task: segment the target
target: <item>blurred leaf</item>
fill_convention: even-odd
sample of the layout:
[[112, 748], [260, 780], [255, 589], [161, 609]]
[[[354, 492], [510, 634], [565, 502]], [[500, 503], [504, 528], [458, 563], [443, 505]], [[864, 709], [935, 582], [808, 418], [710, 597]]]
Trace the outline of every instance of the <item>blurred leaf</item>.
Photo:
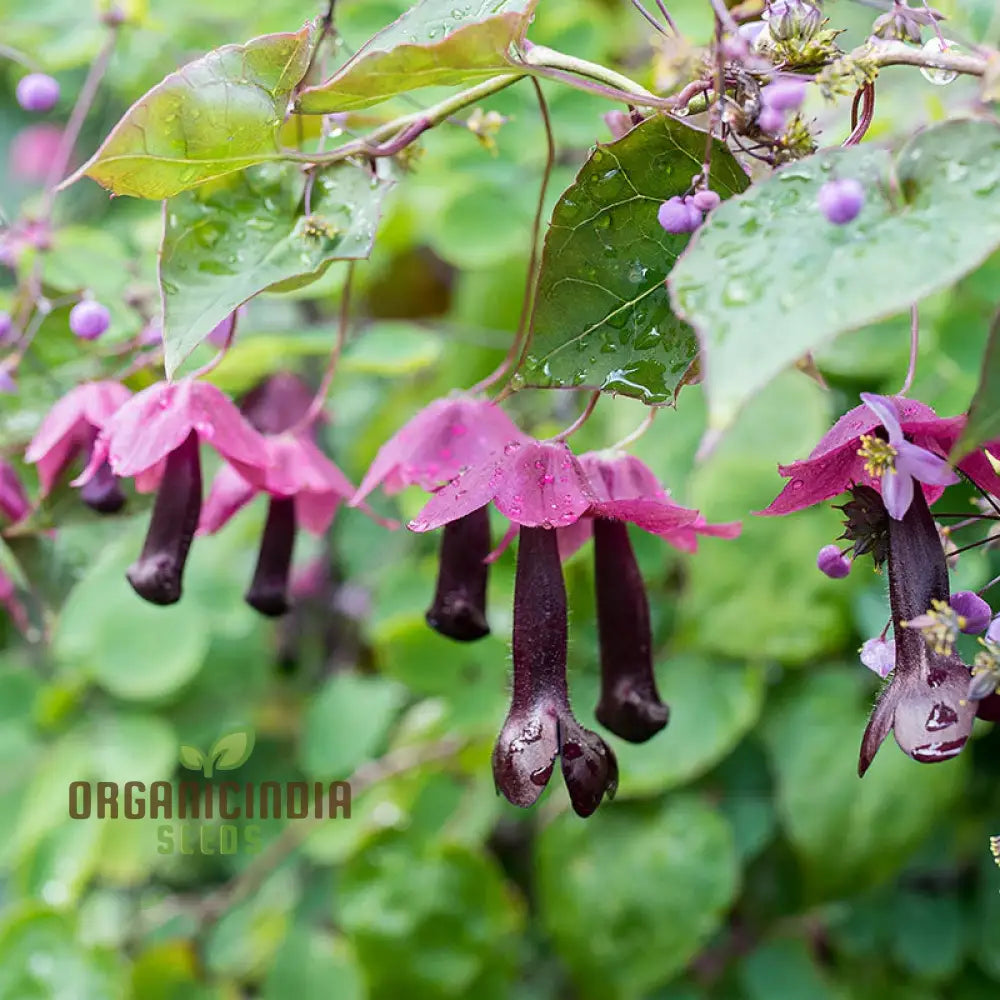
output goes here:
[[537, 0], [467, 0], [460, 4], [454, 0], [421, 0], [390, 26], [377, 34], [346, 64], [324, 83], [303, 90], [297, 101], [297, 110], [306, 114], [327, 114], [364, 108], [420, 87], [458, 85], [475, 78], [491, 76], [513, 68], [507, 51], [522, 39]]
[[475, 997], [481, 1000], [503, 1000], [507, 998], [517, 952], [516, 934], [522, 925], [521, 907], [493, 861], [479, 852], [449, 844], [414, 845], [399, 837], [385, 837], [344, 868], [339, 885], [336, 917], [357, 950], [375, 1000], [439, 1000]]
[[740, 975], [748, 1000], [818, 1000], [847, 1000], [842, 993], [831, 988], [818, 969], [804, 942], [789, 940], [782, 940], [765, 944], [757, 949], [741, 963]]
[[313, 29], [308, 25], [296, 33], [265, 35], [242, 45], [225, 45], [169, 75], [131, 107], [94, 155], [68, 182], [87, 175], [115, 194], [154, 199], [167, 198], [209, 180], [267, 160], [280, 159], [275, 139], [291, 94], [307, 68], [313, 41]]
[[135, 1000], [215, 1000], [219, 995], [215, 990], [199, 982], [200, 974], [198, 959], [193, 942], [174, 940], [148, 948], [137, 956], [131, 972], [131, 997]]
[[262, 1000], [328, 1000], [334, 994], [338, 1000], [366, 1000], [368, 993], [362, 971], [354, 954], [345, 942], [301, 924], [293, 923], [269, 970], [262, 994]]
[[[655, 114], [616, 142], [597, 146], [575, 180], [556, 204], [545, 241], [533, 322], [534, 335], [522, 374], [528, 386], [586, 386], [635, 397], [649, 403], [668, 403], [698, 350], [693, 330], [673, 313], [664, 280], [688, 242], [688, 234], [667, 234], [656, 216], [660, 203], [687, 192], [705, 157], [706, 134], [668, 116]], [[726, 146], [713, 142], [711, 187], [724, 197], [745, 190], [749, 180]]]
[[938, 766], [920, 764], [905, 756], [889, 737], [863, 779], [857, 778], [857, 758], [867, 714], [861, 695], [863, 678], [860, 665], [853, 671], [828, 671], [803, 677], [769, 713], [763, 731], [778, 779], [778, 806], [783, 825], [805, 869], [807, 891], [817, 895], [833, 894], [855, 885], [873, 886], [890, 879], [906, 862], [909, 854], [948, 810], [963, 788], [962, 778], [969, 759], [968, 755]]
[[332, 260], [364, 258], [370, 253], [383, 198], [391, 183], [354, 164], [340, 164], [317, 174], [312, 190], [310, 214], [301, 207], [308, 178], [296, 164], [266, 164], [193, 192], [185, 193], [168, 201], [160, 263], [160, 281], [164, 303], [164, 340], [168, 375], [172, 375], [194, 348], [238, 306], [268, 286], [297, 277], [319, 277]]
[[[789, 165], [755, 185], [747, 195], [717, 209], [670, 274], [669, 285], [676, 311], [697, 328], [705, 354], [704, 372], [711, 430], [728, 428], [743, 405], [785, 367], [844, 332], [899, 313], [923, 297], [948, 286], [980, 264], [1000, 243], [1000, 129], [986, 121], [948, 121], [919, 132], [893, 160], [888, 152], [871, 144], [831, 150]], [[856, 178], [866, 189], [866, 204], [857, 220], [841, 227], [827, 222], [816, 205], [819, 188], [833, 178]]]
[[606, 806], [585, 823], [565, 812], [541, 831], [536, 848], [537, 893], [542, 922], [584, 999], [632, 1000], [665, 983], [684, 968], [720, 925], [738, 890], [739, 872], [732, 830], [715, 810], [691, 797], [672, 797], [668, 802], [641, 806]]
[[367, 326], [357, 338], [348, 344], [339, 366], [341, 371], [390, 377], [414, 374], [434, 364], [442, 353], [443, 345], [440, 337], [431, 331], [410, 323], [383, 321]]
[[976, 448], [982, 443], [1000, 438], [1000, 313], [996, 313], [992, 324], [985, 353], [983, 358], [979, 385], [969, 408], [968, 421], [961, 437], [953, 450], [953, 455], [957, 458]]
[[322, 687], [306, 710], [300, 755], [303, 768], [312, 778], [330, 780], [346, 778], [362, 763], [377, 754], [406, 696], [405, 689], [397, 683], [382, 678], [341, 673], [332, 678]]
[[[139, 550], [130, 551], [128, 535], [122, 542], [107, 549], [69, 595], [57, 623], [52, 647], [57, 660], [84, 677], [91, 677], [111, 694], [129, 700], [155, 700], [174, 693], [200, 670], [208, 650], [210, 638], [208, 616], [193, 601], [183, 601], [170, 607], [156, 607], [141, 600], [133, 593], [124, 576], [125, 568]], [[154, 637], [170, 634], [170, 642], [156, 642]]]
[[901, 966], [919, 978], [940, 981], [955, 975], [963, 963], [967, 946], [966, 916], [960, 901], [955, 893], [930, 893], [902, 890], [895, 895], [895, 915], [891, 925], [893, 931], [892, 952]]
[[[619, 795], [625, 797], [650, 795], [684, 784], [701, 775], [729, 753], [759, 718], [764, 698], [764, 677], [760, 668], [713, 661], [689, 653], [658, 659], [656, 674], [661, 698], [671, 707], [668, 727], [649, 742], [638, 745], [613, 741], [620, 771]], [[574, 678], [573, 693], [579, 698], [582, 685]]]
[[71, 920], [41, 908], [34, 908], [11, 914], [0, 928], [0, 1000], [88, 1000], [123, 996], [124, 990], [119, 957], [111, 952], [86, 949], [75, 940], [75, 929]]

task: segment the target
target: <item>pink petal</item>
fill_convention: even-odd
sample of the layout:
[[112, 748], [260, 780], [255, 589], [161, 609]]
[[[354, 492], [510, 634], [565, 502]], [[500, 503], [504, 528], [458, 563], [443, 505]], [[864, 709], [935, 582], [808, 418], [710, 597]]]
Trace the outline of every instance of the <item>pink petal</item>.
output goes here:
[[209, 494], [203, 504], [198, 529], [199, 534], [213, 534], [222, 528], [234, 515], [251, 501], [257, 492], [231, 465], [224, 464], [214, 478]]
[[563, 527], [578, 520], [597, 499], [583, 468], [564, 442], [546, 442], [530, 441], [512, 449], [505, 448], [502, 453], [504, 461], [497, 467], [494, 498], [497, 508], [513, 522], [530, 527]]
[[902, 471], [894, 472], [888, 471], [883, 474], [881, 482], [881, 490], [883, 502], [890, 516], [896, 520], [902, 520], [913, 500], [914, 488], [914, 480], [910, 475]]
[[344, 495], [331, 492], [320, 492], [304, 491], [295, 495], [295, 505], [297, 521], [300, 526], [314, 535], [322, 535], [329, 529], [338, 507], [342, 501]]
[[715, 524], [709, 524], [700, 514], [698, 519], [693, 523], [662, 535], [665, 541], [682, 551], [690, 553], [698, 552], [698, 535], [731, 539], [739, 536], [742, 528], [742, 522], [727, 522]]
[[921, 482], [942, 486], [952, 485], [960, 481], [958, 476], [946, 460], [919, 446], [906, 441], [902, 441], [897, 445], [898, 455], [896, 464], [900, 474], [907, 473]]
[[877, 416], [879, 421], [888, 433], [889, 443], [895, 447], [903, 440], [903, 434], [898, 417], [891, 398], [869, 393], [861, 393], [860, 396], [866, 406]]
[[497, 545], [486, 557], [483, 561], [488, 564], [492, 564], [498, 560], [517, 536], [519, 531], [519, 526], [515, 524], [510, 523], [501, 540]]
[[262, 486], [269, 463], [269, 453], [263, 436], [252, 427], [232, 401], [214, 385], [200, 381], [185, 380], [180, 387], [189, 394], [186, 402], [190, 427], [197, 432], [202, 442], [211, 446], [250, 482]]
[[[977, 485], [987, 492], [995, 496], [1000, 496], [1000, 477], [996, 473], [984, 453], [980, 450], [972, 453], [958, 462], [958, 468]], [[1000, 442], [995, 442], [991, 445], [987, 445], [991, 451], [1000, 454]]]
[[565, 561], [578, 551], [590, 538], [593, 532], [593, 523], [592, 518], [584, 517], [570, 525], [557, 529], [557, 536], [560, 558]]
[[453, 479], [465, 469], [481, 462], [491, 453], [510, 441], [523, 440], [525, 436], [502, 410], [488, 400], [465, 397], [438, 399], [417, 414], [383, 445], [362, 481], [351, 505], [357, 504], [381, 482], [387, 493], [394, 493], [408, 485], [417, 484], [430, 492]]
[[107, 459], [116, 476], [131, 477], [155, 465], [179, 447], [192, 430], [186, 403], [189, 397], [188, 382], [173, 384], [159, 382], [131, 397], [109, 420], [95, 450], [88, 470], [76, 482], [85, 481], [95, 464], [99, 465], [98, 452], [106, 450]]
[[649, 467], [639, 459], [626, 453], [610, 453], [591, 452], [581, 455], [579, 460], [599, 497], [606, 498], [601, 495], [603, 486], [607, 499], [625, 500], [639, 498], [653, 498], [666, 496], [667, 492]]
[[507, 459], [506, 448], [516, 451], [519, 446], [511, 443], [485, 461], [471, 468], [435, 492], [414, 520], [407, 527], [416, 532], [427, 532], [481, 508], [493, 500], [496, 485], [507, 473], [505, 463]]
[[0, 459], [0, 513], [11, 522], [19, 521], [29, 512], [30, 504], [27, 495], [13, 467], [4, 461]]
[[25, 635], [30, 629], [30, 621], [26, 608], [19, 599], [13, 581], [0, 569], [0, 606], [4, 607], [17, 629]]
[[669, 501], [646, 498], [606, 501], [593, 505], [592, 512], [595, 516], [600, 516], [615, 520], [629, 521], [644, 530], [653, 534], [667, 535], [695, 522], [699, 516], [698, 511], [682, 507]]

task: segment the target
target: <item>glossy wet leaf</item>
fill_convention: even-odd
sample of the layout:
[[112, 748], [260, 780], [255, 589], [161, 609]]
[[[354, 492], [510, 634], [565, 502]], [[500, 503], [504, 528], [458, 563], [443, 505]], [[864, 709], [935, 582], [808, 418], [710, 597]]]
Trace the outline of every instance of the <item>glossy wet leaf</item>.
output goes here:
[[[976, 267], [1000, 244], [1000, 128], [986, 121], [951, 121], [922, 131], [894, 156], [870, 145], [828, 151], [787, 166], [718, 210], [674, 268], [668, 281], [675, 309], [697, 328], [704, 352], [703, 366], [711, 429], [720, 430], [731, 424], [740, 408], [781, 370], [838, 335], [909, 309], [910, 304], [947, 287]], [[858, 219], [841, 227], [827, 222], [816, 204], [820, 187], [833, 177], [858, 179], [865, 188], [866, 202]]]
[[[692, 176], [700, 171], [705, 152], [705, 134], [665, 115], [648, 119], [617, 142], [598, 146], [554, 209], [544, 246], [530, 353], [521, 371], [527, 385], [550, 387], [585, 386], [639, 398], [648, 403], [668, 403], [698, 351], [692, 328], [675, 316], [663, 281], [689, 240], [688, 234], [667, 234], [656, 219], [660, 203], [689, 191]], [[723, 146], [713, 145], [712, 188], [725, 198], [744, 189], [748, 182], [741, 167]]]
[[507, 52], [522, 38], [538, 0], [423, 0], [367, 43], [349, 62], [323, 84], [302, 90], [296, 108], [306, 114], [324, 114], [364, 108], [420, 87], [458, 85], [475, 78], [495, 75], [511, 68]]
[[262, 36], [242, 45], [225, 45], [177, 70], [133, 104], [94, 155], [69, 181], [87, 175], [115, 194], [155, 199], [167, 198], [212, 179], [264, 161], [281, 158], [276, 143], [277, 132], [286, 113], [290, 95], [306, 71], [314, 35], [309, 24], [300, 31]]
[[555, 948], [571, 973], [583, 1000], [637, 1000], [677, 975], [719, 927], [738, 890], [739, 876], [733, 833], [726, 820], [712, 807], [691, 797], [681, 796], [653, 804], [602, 808], [584, 824], [568, 813], [560, 815], [541, 832], [536, 847], [536, 890], [541, 920]]
[[969, 408], [968, 420], [963, 434], [954, 450], [954, 456], [959, 457], [974, 449], [984, 442], [1000, 439], [1000, 314], [996, 315], [992, 324], [982, 364], [979, 384]]
[[318, 175], [312, 188], [309, 214], [304, 213], [305, 174], [294, 164], [263, 164], [213, 185], [172, 198], [167, 205], [159, 277], [164, 301], [164, 339], [167, 373], [171, 376], [193, 349], [239, 305], [267, 287], [296, 279], [300, 285], [319, 277], [333, 260], [364, 258], [370, 253], [384, 195], [392, 183], [387, 177], [377, 178], [365, 168], [351, 164], [335, 165]]

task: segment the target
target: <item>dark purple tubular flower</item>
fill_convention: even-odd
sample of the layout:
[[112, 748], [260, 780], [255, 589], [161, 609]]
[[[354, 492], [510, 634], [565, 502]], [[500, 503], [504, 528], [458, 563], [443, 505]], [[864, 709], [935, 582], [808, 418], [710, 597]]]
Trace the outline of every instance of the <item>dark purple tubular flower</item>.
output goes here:
[[486, 615], [488, 572], [487, 558], [491, 550], [489, 507], [483, 507], [444, 526], [436, 590], [433, 601], [425, 616], [429, 626], [440, 634], [459, 641], [472, 641], [485, 637], [490, 631]]
[[937, 601], [947, 604], [949, 597], [948, 572], [941, 540], [922, 491], [918, 489], [902, 518], [890, 517], [886, 511], [890, 597], [895, 643], [895, 665], [890, 684], [883, 690], [869, 720], [862, 742], [858, 774], [863, 775], [891, 729], [901, 749], [916, 761], [931, 763], [946, 760], [958, 754], [968, 739], [976, 712], [976, 702], [967, 699], [971, 672], [954, 652], [943, 652], [926, 642], [920, 630], [902, 624], [919, 618]]
[[202, 500], [202, 481], [200, 465], [198, 435], [192, 430], [182, 443], [168, 455], [145, 541], [140, 557], [127, 571], [128, 581], [139, 595], [154, 604], [167, 605], [175, 603], [180, 599], [182, 577], [191, 543], [198, 525]]
[[611, 799], [617, 787], [617, 762], [612, 751], [598, 735], [582, 727], [574, 717], [569, 703], [566, 674], [567, 656], [567, 603], [556, 534], [551, 528], [521, 526], [514, 595], [513, 648], [514, 682], [511, 708], [493, 752], [493, 771], [498, 790], [513, 804], [526, 808], [535, 802], [551, 778], [556, 756], [560, 757], [564, 781], [574, 810], [582, 817], [592, 815], [606, 793]]
[[670, 710], [660, 699], [653, 670], [652, 639], [647, 595], [624, 522], [596, 517], [593, 524], [596, 596], [601, 665], [601, 697], [594, 713], [598, 721], [616, 735], [633, 743], [645, 742], [666, 726]]
[[271, 617], [276, 617], [286, 614], [290, 608], [287, 593], [296, 533], [295, 498], [271, 496], [264, 530], [262, 536], [253, 578], [245, 597], [246, 602], [261, 614]]

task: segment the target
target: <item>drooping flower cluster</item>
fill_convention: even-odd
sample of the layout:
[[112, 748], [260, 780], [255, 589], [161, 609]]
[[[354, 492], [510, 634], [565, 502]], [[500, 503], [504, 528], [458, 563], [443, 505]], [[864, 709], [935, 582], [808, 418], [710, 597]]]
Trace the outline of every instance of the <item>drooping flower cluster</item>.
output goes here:
[[[882, 678], [891, 677], [871, 716], [862, 741], [859, 771], [863, 775], [890, 730], [902, 750], [918, 761], [934, 763], [957, 755], [966, 743], [975, 717], [996, 718], [996, 680], [1000, 675], [1000, 649], [990, 635], [992, 613], [987, 602], [973, 591], [950, 593], [947, 552], [929, 506], [963, 476], [985, 495], [1000, 495], [1000, 481], [985, 447], [962, 456], [953, 468], [947, 458], [963, 430], [965, 417], [940, 418], [927, 406], [904, 398], [862, 394], [862, 405], [842, 416], [806, 459], [778, 469], [790, 481], [762, 515], [787, 514], [824, 501], [848, 490], [851, 498], [844, 504], [846, 549], [824, 545], [817, 557], [817, 568], [835, 580], [849, 575], [852, 559], [871, 553], [877, 569], [888, 562], [892, 636], [867, 639], [861, 650], [861, 662]], [[954, 650], [959, 633], [975, 634], [988, 631], [972, 674]]]
[[[485, 568], [490, 546], [488, 508], [492, 503], [519, 535], [514, 599], [512, 704], [492, 756], [496, 787], [515, 805], [530, 806], [542, 794], [558, 758], [573, 807], [582, 817], [590, 814], [617, 786], [617, 766], [613, 752], [600, 736], [582, 726], [571, 709], [567, 681], [568, 612], [561, 562], [593, 535], [603, 685], [596, 716], [609, 730], [632, 742], [644, 742], [666, 725], [669, 710], [659, 698], [652, 669], [652, 642], [646, 593], [625, 528], [628, 521], [689, 552], [696, 547], [698, 534], [734, 537], [740, 525], [709, 525], [699, 513], [674, 503], [650, 471], [636, 459], [617, 453], [574, 456], [563, 440], [541, 441], [524, 436], [491, 403], [460, 398], [432, 404], [383, 447], [359, 490], [358, 499], [381, 480], [393, 491], [410, 482], [437, 489], [409, 527], [418, 533], [444, 527], [437, 591], [427, 621], [446, 635], [465, 640], [485, 635]], [[465, 440], [470, 421], [477, 421], [476, 439]], [[455, 428], [466, 428], [457, 435], [462, 453], [456, 456]]]

